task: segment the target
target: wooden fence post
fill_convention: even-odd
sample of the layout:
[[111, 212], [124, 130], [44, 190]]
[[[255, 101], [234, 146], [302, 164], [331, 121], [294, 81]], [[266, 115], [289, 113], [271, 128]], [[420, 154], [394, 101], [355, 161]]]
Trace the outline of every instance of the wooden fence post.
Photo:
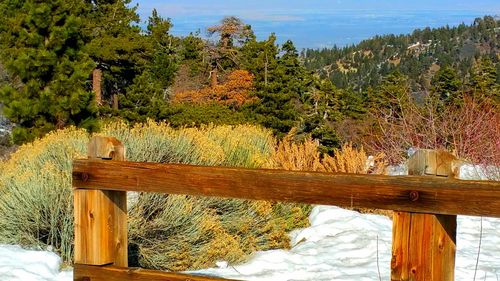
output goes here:
[[[393, 217], [393, 237], [391, 267], [391, 281], [409, 280], [416, 281], [431, 280], [450, 281], [454, 280], [457, 217], [453, 215], [439, 215], [399, 212], [395, 211]], [[410, 175], [423, 175], [449, 177], [453, 177], [455, 172], [453, 168], [456, 158], [448, 152], [431, 150], [418, 150], [410, 159], [408, 165]], [[415, 193], [415, 200], [418, 200], [418, 193]]]
[[[127, 245], [127, 205], [126, 192], [122, 191], [105, 191], [80, 188], [74, 190], [74, 207], [75, 221], [74, 225], [75, 235], [74, 250], [75, 264], [98, 265], [106, 265], [111, 264], [117, 266], [128, 267]], [[121, 142], [115, 138], [95, 136], [91, 140], [88, 146], [88, 158], [94, 159], [125, 161], [125, 149]], [[77, 175], [84, 181], [89, 180], [89, 174], [83, 174]]]

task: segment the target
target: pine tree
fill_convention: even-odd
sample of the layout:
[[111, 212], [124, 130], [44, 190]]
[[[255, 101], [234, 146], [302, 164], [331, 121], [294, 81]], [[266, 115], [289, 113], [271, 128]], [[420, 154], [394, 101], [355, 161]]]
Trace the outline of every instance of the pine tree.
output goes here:
[[259, 122], [266, 127], [271, 128], [279, 138], [288, 133], [293, 127], [297, 127], [299, 123], [300, 114], [303, 110], [300, 105], [306, 98], [308, 90], [312, 83], [311, 76], [299, 62], [298, 53], [296, 49], [291, 41], [287, 41], [281, 48], [283, 54], [278, 59], [278, 53], [276, 48], [274, 53], [268, 55], [272, 60], [276, 60], [275, 69], [270, 69], [268, 75], [268, 81], [262, 85], [257, 84], [256, 95], [258, 101], [254, 106], [253, 110], [258, 116]]
[[340, 89], [339, 92], [339, 110], [344, 118], [359, 119], [363, 118], [367, 111], [365, 104], [365, 97], [362, 92], [356, 91], [351, 90], [353, 89]]
[[242, 20], [236, 17], [230, 16], [231, 17], [226, 17], [221, 20], [220, 24], [212, 26], [207, 29], [209, 35], [219, 34], [219, 41], [215, 44], [208, 44], [205, 52], [206, 52], [211, 69], [210, 76], [211, 86], [216, 87], [218, 83], [218, 74], [219, 70], [226, 71], [233, 69], [239, 65], [239, 47], [247, 41], [255, 37], [251, 28], [249, 25], [244, 24]]
[[321, 151], [329, 154], [333, 153], [333, 149], [339, 147], [340, 143], [340, 138], [334, 129], [332, 125], [342, 119], [340, 111], [340, 99], [341, 91], [335, 87], [330, 80], [320, 80], [316, 79], [315, 84], [311, 89], [308, 98], [304, 104], [305, 112], [299, 133], [310, 134], [313, 139], [319, 140]]
[[497, 83], [497, 71], [496, 67], [492, 61], [488, 58], [484, 58], [479, 61], [477, 65], [473, 67], [470, 80], [470, 86], [473, 92], [474, 98], [478, 100], [483, 100], [500, 106], [500, 84]]
[[394, 72], [383, 78], [382, 83], [367, 97], [370, 111], [378, 115], [380, 114], [398, 117], [400, 116], [404, 107], [409, 105], [410, 102], [412, 102], [410, 94], [410, 89], [408, 77], [398, 72]]
[[178, 66], [177, 61], [177, 56], [174, 49], [178, 43], [176, 38], [169, 34], [170, 29], [172, 25], [170, 21], [159, 16], [156, 10], [153, 10], [148, 22], [147, 31], [143, 39], [147, 47], [147, 62], [142, 68], [138, 69], [139, 74], [134, 78], [133, 83], [127, 88], [125, 93], [120, 93], [120, 108], [119, 115], [130, 121], [144, 121], [148, 118], [157, 119], [162, 107], [167, 106], [166, 102], [169, 95], [169, 88], [173, 83], [176, 71]]
[[93, 62], [83, 50], [86, 38], [80, 33], [85, 20], [80, 15], [85, 12], [86, 7], [83, 2], [74, 0], [34, 1], [18, 1], [11, 0], [0, 2], [0, 12], [3, 16], [0, 26], [0, 56], [8, 72], [19, 79], [22, 85], [15, 88], [9, 84], [0, 89], [0, 100], [4, 105], [4, 113], [16, 126], [13, 131], [13, 138], [16, 143], [22, 143], [43, 135], [51, 130], [69, 125], [75, 125], [89, 129], [94, 129], [96, 108], [93, 95], [85, 83], [94, 66]]
[[251, 72], [254, 77], [255, 84], [263, 87], [269, 85], [270, 77], [277, 67], [278, 61], [277, 55], [278, 53], [278, 48], [276, 45], [276, 38], [275, 34], [271, 34], [266, 41], [257, 41], [255, 37], [246, 42], [240, 50], [241, 56], [241, 67]]
[[[118, 95], [126, 93], [126, 88], [133, 84], [134, 79], [140, 74], [142, 67], [147, 63], [148, 43], [144, 36], [141, 36], [141, 28], [137, 25], [139, 22], [139, 16], [136, 12], [136, 7], [129, 7], [131, 0], [101, 0], [97, 1], [89, 1], [90, 11], [85, 15], [86, 19], [84, 29], [81, 30], [92, 40], [86, 45], [86, 51], [96, 64], [97, 69], [101, 70], [103, 75], [102, 80], [102, 97], [104, 105], [109, 104], [113, 98], [116, 106]], [[106, 108], [102, 108], [101, 111], [106, 111]]]
[[453, 67], [445, 66], [438, 71], [433, 78], [432, 83], [432, 91], [435, 96], [443, 103], [447, 105], [457, 105], [461, 104], [463, 100], [462, 85], [457, 73]]

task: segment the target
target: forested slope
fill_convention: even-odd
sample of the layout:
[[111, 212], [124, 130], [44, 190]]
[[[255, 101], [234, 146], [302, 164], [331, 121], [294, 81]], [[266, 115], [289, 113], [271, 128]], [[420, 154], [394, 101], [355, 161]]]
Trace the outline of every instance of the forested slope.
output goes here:
[[[370, 86], [376, 86], [381, 82], [383, 77], [396, 70], [406, 75], [411, 79], [412, 85], [416, 90], [429, 89], [433, 75], [443, 66], [452, 66], [464, 80], [469, 74], [475, 60], [486, 57], [490, 59], [495, 63], [500, 60], [500, 17], [487, 16], [483, 18], [477, 18], [472, 25], [461, 24], [455, 27], [448, 27], [417, 29], [413, 33], [405, 35], [382, 35], [363, 41], [356, 45], [342, 48], [308, 49], [303, 51], [301, 55], [307, 68], [318, 73], [323, 77], [329, 77], [337, 87], [351, 87], [355, 89], [365, 89]], [[497, 78], [500, 82], [500, 65], [497, 64]]]

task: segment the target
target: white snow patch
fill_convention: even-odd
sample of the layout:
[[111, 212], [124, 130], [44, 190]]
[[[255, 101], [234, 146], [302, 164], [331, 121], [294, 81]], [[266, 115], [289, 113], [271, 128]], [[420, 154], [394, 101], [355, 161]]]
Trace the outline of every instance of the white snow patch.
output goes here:
[[56, 254], [52, 252], [42, 251], [25, 250], [18, 246], [8, 245], [0, 245], [0, 272], [1, 280], [6, 281], [22, 280], [25, 281], [55, 281], [72, 280], [72, 271], [60, 271], [61, 261], [60, 257]]
[[390, 166], [386, 168], [386, 171], [388, 175], [397, 176], [404, 175], [408, 175], [408, 169], [407, 165], [403, 164], [399, 164], [401, 165], [394, 166]]
[[498, 178], [500, 175], [500, 167], [494, 166], [475, 165], [469, 164], [465, 164], [460, 166], [459, 174], [459, 178], [463, 180], [490, 180], [495, 179], [499, 180]]
[[[284, 250], [276, 250], [257, 252], [246, 264], [195, 271], [191, 273], [246, 280], [347, 280], [351, 281], [362, 280], [379, 280], [378, 269], [382, 280], [390, 280], [390, 269], [392, 226], [391, 220], [385, 216], [365, 214], [330, 206], [316, 206], [312, 211], [310, 218], [311, 226], [301, 230], [295, 230], [290, 234], [291, 238], [292, 249], [288, 251]], [[468, 281], [473, 279], [476, 263], [479, 240], [480, 217], [458, 216], [458, 225], [456, 271], [456, 281]], [[485, 280], [498, 281], [500, 277], [500, 219], [483, 218], [483, 234], [481, 250], [476, 280]], [[377, 263], [377, 236], [378, 238], [378, 266]]]
[[387, 280], [390, 275], [389, 267], [391, 252], [392, 223], [388, 217], [373, 215], [366, 215], [336, 207], [326, 206], [316, 206], [310, 215], [311, 227], [292, 231], [290, 235], [293, 247], [289, 251], [281, 250], [262, 251], [255, 253], [248, 263], [241, 265], [210, 269], [192, 272], [198, 274], [204, 274], [244, 280], [378, 280], [377, 253], [377, 236], [378, 238], [378, 248], [379, 262], [382, 279]]

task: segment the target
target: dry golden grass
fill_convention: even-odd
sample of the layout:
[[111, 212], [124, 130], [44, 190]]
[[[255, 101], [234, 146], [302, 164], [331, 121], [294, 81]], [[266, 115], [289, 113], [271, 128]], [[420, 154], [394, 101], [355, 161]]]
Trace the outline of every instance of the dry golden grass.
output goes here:
[[316, 140], [308, 139], [300, 143], [292, 141], [293, 135], [289, 135], [277, 144], [275, 152], [269, 162], [268, 167], [288, 170], [303, 171], [311, 171], [332, 172], [365, 174], [370, 173], [381, 173], [386, 165], [383, 154], [379, 154], [373, 157], [369, 157], [363, 147], [359, 148], [355, 148], [351, 143], [346, 143], [339, 149], [334, 149], [334, 156], [321, 154], [318, 149], [319, 145]]
[[[275, 152], [268, 163], [267, 167], [287, 170], [302, 171], [314, 171], [338, 173], [379, 174], [383, 173], [387, 163], [384, 154], [380, 153], [375, 156], [368, 156], [366, 152], [363, 148], [356, 148], [350, 143], [346, 143], [339, 149], [334, 149], [334, 155], [321, 155], [318, 149], [319, 145], [317, 141], [308, 139], [300, 143], [292, 142], [293, 132], [277, 144]], [[365, 209], [354, 209], [363, 213], [374, 213], [388, 216], [392, 216], [392, 211]]]
[[371, 173], [378, 174], [382, 173], [387, 165], [384, 154], [380, 153], [374, 156], [368, 156], [363, 147], [359, 148], [355, 148], [351, 143], [346, 143], [339, 149], [334, 149], [334, 156], [332, 157], [328, 156], [324, 158], [322, 162], [327, 172], [333, 172], [364, 174]]
[[295, 143], [292, 139], [290, 134], [281, 141], [277, 145], [275, 152], [269, 162], [268, 166], [271, 168], [276, 168], [295, 171], [325, 171], [325, 168], [322, 162], [322, 158], [320, 153], [318, 150], [318, 142], [309, 139], [301, 143]]

